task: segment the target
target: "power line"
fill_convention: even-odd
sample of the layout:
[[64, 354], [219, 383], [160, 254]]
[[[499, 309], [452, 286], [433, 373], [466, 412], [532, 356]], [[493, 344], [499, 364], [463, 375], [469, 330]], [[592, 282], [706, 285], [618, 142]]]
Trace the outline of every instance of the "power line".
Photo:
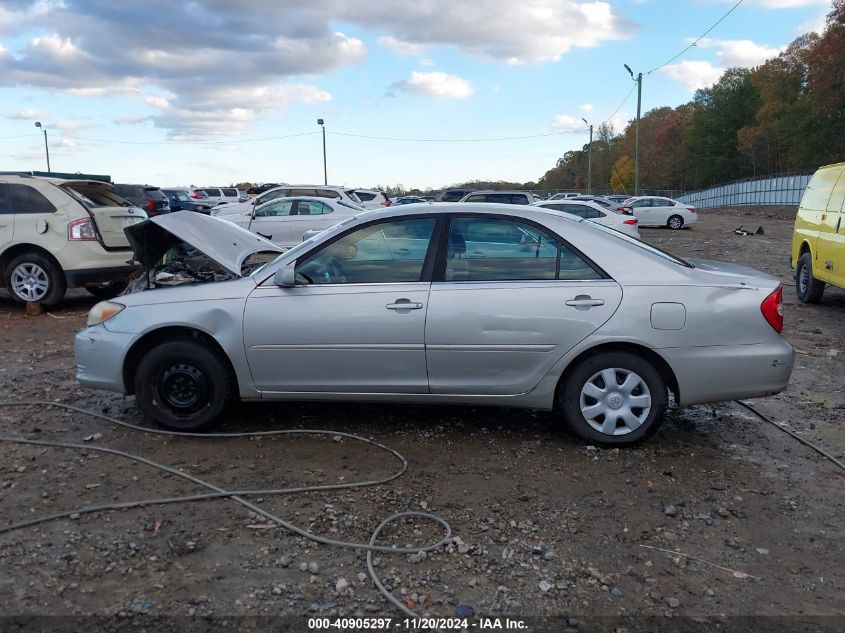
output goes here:
[[579, 134], [587, 132], [587, 128], [554, 132], [532, 135], [501, 137], [463, 138], [426, 138], [394, 137], [366, 135], [326, 130], [327, 134], [357, 138], [392, 141], [409, 142], [449, 142], [458, 143], [502, 141], [529, 139], [557, 136], [567, 134]]
[[636, 87], [636, 84], [633, 84], [631, 88], [622, 101], [612, 114], [605, 119], [601, 124], [605, 124], [611, 121], [627, 102]]
[[733, 6], [701, 35], [688, 46], [669, 60], [650, 70], [645, 74], [650, 74], [671, 63], [683, 55], [692, 48], [694, 47], [723, 21], [737, 8], [742, 4], [744, 0], [738, 0]]
[[189, 140], [151, 141], [136, 141], [113, 139], [106, 139], [71, 136], [59, 134], [53, 134], [54, 137], [72, 140], [102, 143], [138, 145], [212, 145], [216, 144], [223, 145], [241, 143], [259, 142], [284, 139], [319, 134], [319, 131], [304, 132], [287, 135], [257, 138], [222, 140], [193, 141]]

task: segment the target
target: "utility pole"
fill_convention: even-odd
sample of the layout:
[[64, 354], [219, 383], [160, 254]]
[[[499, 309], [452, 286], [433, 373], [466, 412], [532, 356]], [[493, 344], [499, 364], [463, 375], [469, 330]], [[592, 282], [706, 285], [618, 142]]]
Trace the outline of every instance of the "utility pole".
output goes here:
[[582, 117], [582, 121], [589, 126], [589, 134], [588, 157], [588, 166], [587, 189], [587, 194], [590, 195], [591, 193], [591, 154], [593, 138], [593, 125], [588, 123], [585, 118]]
[[319, 126], [320, 125], [322, 129], [323, 160], [324, 166], [324, 185], [327, 185], [327, 172], [326, 149], [326, 139], [325, 132], [324, 119], [320, 118], [316, 120]]
[[48, 143], [47, 132], [46, 128], [43, 128], [41, 122], [35, 122], [35, 126], [43, 130], [45, 147], [46, 158], [47, 164], [47, 169], [48, 173], [51, 173], [49, 153]]
[[638, 93], [637, 102], [637, 114], [635, 130], [635, 190], [634, 195], [640, 195], [640, 178], [639, 145], [639, 127], [641, 112], [642, 75], [640, 72], [635, 78], [630, 67], [626, 63], [624, 66], [631, 76], [637, 83], [637, 89]]

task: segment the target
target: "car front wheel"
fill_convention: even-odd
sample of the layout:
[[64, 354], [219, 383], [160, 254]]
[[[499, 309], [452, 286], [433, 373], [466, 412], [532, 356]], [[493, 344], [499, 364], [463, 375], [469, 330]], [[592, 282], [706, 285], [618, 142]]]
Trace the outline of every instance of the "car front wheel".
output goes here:
[[53, 307], [60, 303], [64, 296], [66, 289], [66, 282], [61, 270], [48, 258], [37, 253], [29, 253], [14, 258], [6, 268], [6, 287], [13, 299], [21, 303], [32, 302], [37, 302], [48, 308]]
[[137, 402], [147, 418], [165, 427], [181, 431], [196, 431], [209, 426], [218, 420], [232, 399], [233, 381], [225, 361], [207, 347], [194, 340], [178, 340], [160, 344], [149, 351], [139, 363], [134, 383]]
[[569, 375], [561, 390], [560, 401], [562, 412], [571, 430], [582, 439], [602, 445], [615, 446], [631, 445], [643, 440], [655, 433], [662, 421], [667, 405], [667, 387], [659, 372], [651, 363], [632, 353], [619, 351], [599, 353], [580, 362]]
[[678, 230], [684, 227], [684, 221], [682, 217], [678, 215], [672, 215], [668, 220], [667, 225], [671, 230]]
[[819, 302], [823, 294], [825, 287], [825, 283], [818, 280], [813, 276], [812, 267], [812, 255], [808, 252], [801, 255], [798, 261], [796, 273], [796, 291], [798, 299], [804, 303], [815, 303]]

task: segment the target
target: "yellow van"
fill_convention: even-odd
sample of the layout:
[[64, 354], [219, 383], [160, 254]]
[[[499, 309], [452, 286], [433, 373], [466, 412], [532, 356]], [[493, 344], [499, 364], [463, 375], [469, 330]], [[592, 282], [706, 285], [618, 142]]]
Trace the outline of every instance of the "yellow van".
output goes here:
[[811, 179], [801, 200], [794, 228], [790, 264], [795, 269], [796, 289], [799, 300], [806, 303], [816, 303], [821, 299], [826, 283], [845, 288], [845, 213], [845, 162], [821, 167]]

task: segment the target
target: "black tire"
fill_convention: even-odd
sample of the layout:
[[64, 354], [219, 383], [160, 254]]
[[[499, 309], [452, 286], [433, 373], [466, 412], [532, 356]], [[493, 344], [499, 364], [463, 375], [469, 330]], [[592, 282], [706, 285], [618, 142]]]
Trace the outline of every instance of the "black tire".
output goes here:
[[684, 226], [684, 220], [681, 216], [676, 214], [671, 216], [667, 221], [667, 227], [673, 230], [681, 230]]
[[111, 282], [105, 285], [86, 285], [85, 288], [91, 295], [99, 299], [104, 300], [110, 299], [115, 297], [122, 293], [126, 288], [129, 283], [125, 280]]
[[[648, 438], [656, 432], [664, 417], [668, 400], [667, 386], [657, 369], [646, 360], [630, 352], [620, 351], [616, 352], [601, 352], [582, 361], [568, 374], [559, 394], [561, 411], [570, 429], [579, 437], [589, 442], [607, 446], [625, 446], [635, 444]], [[604, 433], [591, 424], [602, 424], [610, 418], [602, 414], [590, 422], [582, 411], [581, 395], [589, 382], [596, 386], [597, 374], [610, 369], [620, 369], [615, 375], [617, 380], [626, 378], [625, 372], [633, 373], [640, 382], [627, 396], [621, 388], [618, 392], [611, 388], [604, 403], [590, 396], [585, 396], [585, 406], [603, 405], [608, 412], [622, 414], [627, 410], [637, 418], [640, 425], [626, 431], [627, 425], [620, 419], [615, 419], [608, 423], [613, 425], [615, 434]], [[639, 403], [645, 395], [650, 396], [650, 408], [632, 406], [628, 407], [626, 398], [635, 398]], [[611, 398], [613, 403], [621, 401], [620, 408], [611, 408]], [[641, 387], [643, 382], [649, 394]]]
[[[60, 303], [64, 297], [67, 287], [63, 272], [52, 260], [38, 253], [33, 252], [21, 255], [13, 259], [5, 269], [5, 279], [6, 287], [10, 295], [16, 302], [23, 303], [34, 301], [48, 308], [54, 307]], [[37, 279], [37, 283], [43, 285], [42, 289], [34, 288], [30, 290], [18, 287], [16, 283], [21, 280], [21, 276], [30, 274]]]
[[144, 355], [138, 366], [134, 384], [136, 399], [142, 411], [147, 418], [167, 428], [183, 431], [196, 431], [208, 427], [218, 420], [232, 399], [234, 380], [224, 359], [201, 343], [193, 340], [175, 340], [157, 345]]
[[796, 282], [796, 293], [799, 300], [803, 303], [817, 303], [821, 300], [825, 287], [825, 283], [818, 280], [813, 276], [812, 267], [812, 257], [810, 253], [806, 251], [799, 259], [797, 265], [795, 278]]

